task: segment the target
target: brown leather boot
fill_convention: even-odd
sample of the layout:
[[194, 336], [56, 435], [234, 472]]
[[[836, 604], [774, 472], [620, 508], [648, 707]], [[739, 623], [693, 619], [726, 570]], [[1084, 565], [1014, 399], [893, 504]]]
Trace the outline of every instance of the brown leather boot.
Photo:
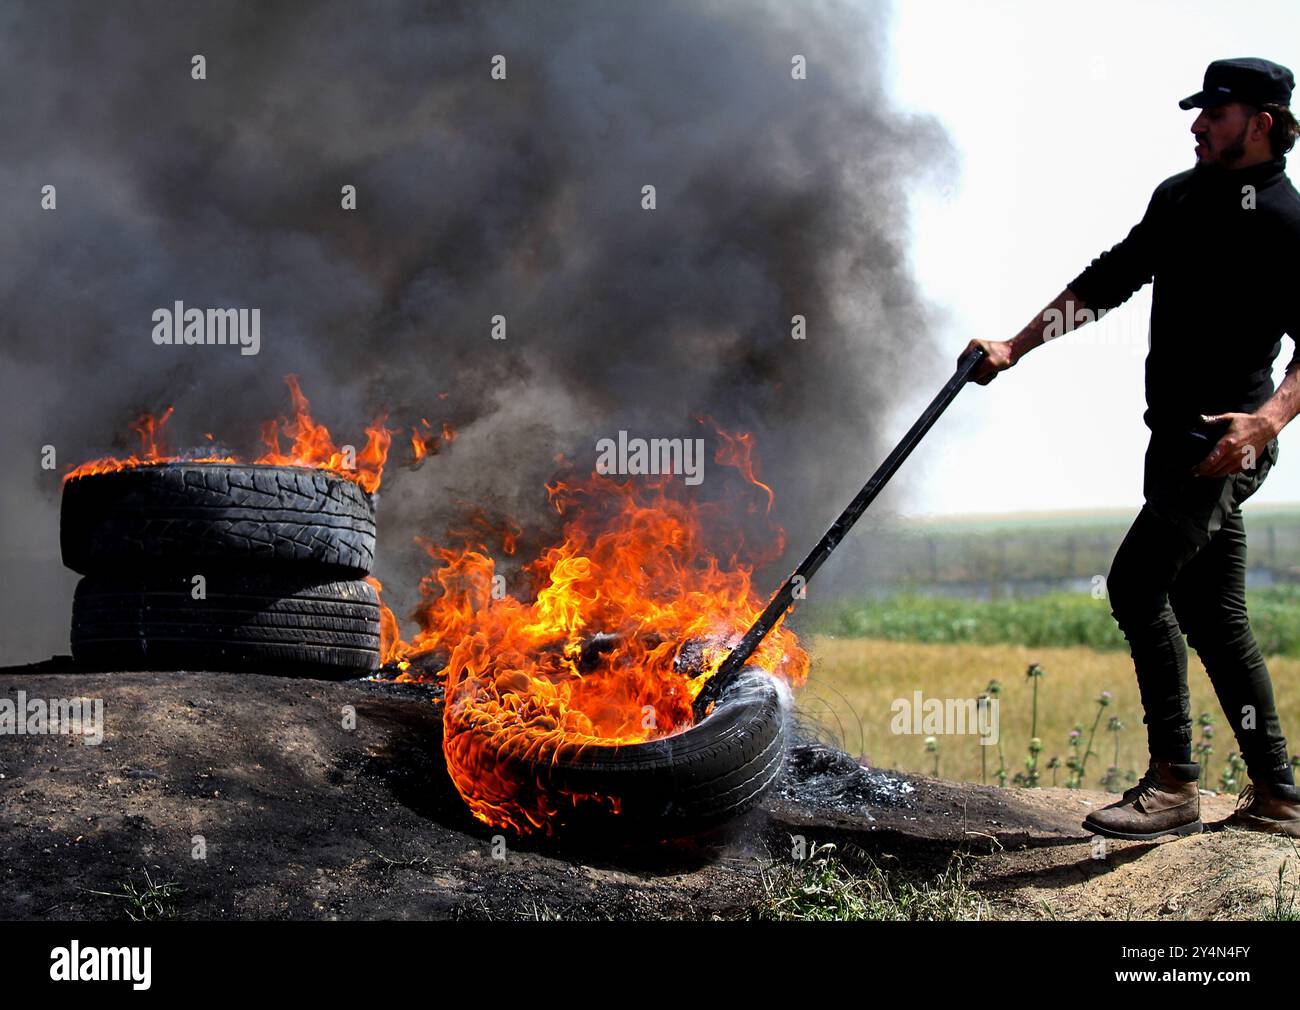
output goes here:
[[1178, 763], [1152, 760], [1147, 771], [1136, 784], [1125, 792], [1120, 800], [1090, 813], [1082, 824], [1086, 830], [1109, 837], [1131, 840], [1149, 840], [1169, 835], [1177, 836], [1200, 833], [1203, 827], [1199, 815], [1199, 765], [1195, 763]]
[[1290, 785], [1261, 781], [1247, 784], [1240, 794], [1236, 808], [1224, 823], [1232, 826], [1259, 831], [1282, 834], [1295, 838], [1300, 838], [1300, 788]]

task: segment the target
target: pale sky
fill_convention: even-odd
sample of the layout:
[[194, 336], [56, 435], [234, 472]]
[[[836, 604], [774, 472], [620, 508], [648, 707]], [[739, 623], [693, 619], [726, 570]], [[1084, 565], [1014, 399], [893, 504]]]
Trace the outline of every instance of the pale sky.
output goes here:
[[[1096, 2], [1085, 5], [1004, 0], [899, 0], [888, 76], [904, 109], [932, 114], [948, 129], [962, 163], [950, 193], [919, 192], [913, 202], [913, 261], [924, 295], [948, 315], [935, 338], [956, 357], [969, 338], [1009, 339], [1095, 256], [1123, 238], [1141, 216], [1158, 182], [1193, 165], [1192, 112], [1179, 109], [1176, 101], [1199, 90], [1206, 64], [1217, 57], [1263, 56], [1300, 71], [1300, 2]], [[1145, 447], [1143, 369], [1150, 305], [1150, 285], [1099, 323], [1045, 344], [986, 387], [969, 385], [907, 462], [915, 492], [898, 508], [909, 515], [1140, 506], [1142, 460]], [[1300, 423], [1299, 419], [1282, 432], [1278, 465], [1246, 507], [1300, 503]], [[919, 382], [915, 401], [892, 421], [900, 437], [952, 370]], [[1295, 345], [1286, 337], [1274, 371], [1278, 382]], [[1300, 173], [1299, 147], [1288, 156], [1288, 175]]]

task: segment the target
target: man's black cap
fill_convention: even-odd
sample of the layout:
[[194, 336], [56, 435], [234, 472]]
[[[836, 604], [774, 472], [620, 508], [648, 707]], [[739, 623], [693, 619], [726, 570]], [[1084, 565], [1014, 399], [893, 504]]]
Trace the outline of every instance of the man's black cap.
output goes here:
[[1255, 105], [1270, 103], [1289, 105], [1294, 85], [1294, 78], [1291, 70], [1274, 62], [1259, 58], [1238, 58], [1214, 61], [1208, 66], [1204, 76], [1203, 90], [1180, 101], [1179, 106], [1185, 110], [1195, 107], [1206, 108], [1237, 102]]

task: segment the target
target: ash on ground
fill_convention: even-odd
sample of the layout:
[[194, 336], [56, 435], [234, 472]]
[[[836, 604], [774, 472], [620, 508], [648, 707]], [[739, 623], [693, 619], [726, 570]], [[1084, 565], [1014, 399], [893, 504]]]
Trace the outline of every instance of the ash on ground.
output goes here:
[[881, 771], [865, 768], [847, 754], [814, 741], [796, 740], [790, 747], [777, 791], [784, 798], [801, 804], [848, 813], [874, 820], [870, 812], [871, 807], [909, 807], [908, 797], [915, 788], [905, 780]]

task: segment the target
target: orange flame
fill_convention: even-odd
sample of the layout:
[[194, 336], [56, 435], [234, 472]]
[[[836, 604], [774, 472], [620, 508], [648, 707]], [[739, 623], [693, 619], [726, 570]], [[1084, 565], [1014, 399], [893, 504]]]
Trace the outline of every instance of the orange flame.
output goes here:
[[[319, 467], [335, 471], [356, 481], [367, 491], [372, 493], [378, 489], [393, 433], [383, 426], [384, 416], [379, 418], [366, 428], [367, 440], [365, 447], [354, 457], [335, 445], [327, 428], [311, 419], [309, 402], [302, 392], [296, 375], [285, 376], [295, 411], [294, 418], [267, 421], [263, 426], [262, 439], [268, 450], [253, 463], [268, 465]], [[286, 454], [280, 450], [280, 432], [294, 441]]]
[[365, 581], [373, 587], [380, 596], [379, 602], [380, 618], [380, 662], [385, 664], [399, 658], [398, 654], [401, 643], [399, 627], [395, 614], [382, 600], [383, 585], [378, 579], [372, 576], [366, 576]]
[[[732, 493], [712, 501], [692, 500], [682, 482], [671, 477], [621, 479], [601, 476], [553, 482], [547, 489], [562, 526], [549, 545], [512, 574], [499, 569], [494, 555], [508, 555], [519, 540], [519, 527], [474, 517], [455, 532], [461, 548], [426, 546], [440, 566], [422, 581], [417, 637], [396, 651], [407, 660], [430, 652], [445, 656], [444, 750], [452, 779], [474, 815], [489, 825], [525, 832], [548, 830], [561, 805], [601, 800], [617, 808], [617, 797], [548, 796], [540, 783], [521, 781], [517, 756], [542, 764], [562, 745], [637, 743], [669, 735], [692, 725], [692, 700], [766, 602], [750, 585], [755, 565], [776, 559], [783, 537], [765, 516], [771, 491], [754, 476], [750, 437], [725, 435], [714, 461], [736, 470], [744, 480], [727, 482]], [[778, 625], [751, 662], [799, 686], [806, 678], [809, 660], [793, 632]], [[673, 666], [681, 645], [691, 640], [701, 643], [705, 674], [695, 678]], [[763, 526], [761, 548], [746, 544], [736, 521], [738, 503]], [[504, 591], [513, 581], [528, 586], [517, 596]], [[606, 636], [598, 653], [590, 646], [596, 634]]]
[[[180, 456], [168, 455], [162, 447], [164, 428], [175, 410], [169, 405], [158, 417], [146, 412], [131, 423], [130, 427], [140, 439], [140, 453], [122, 457], [103, 457], [85, 462], [69, 470], [63, 477], [63, 482], [89, 474], [113, 472], [130, 468], [178, 461]], [[202, 463], [233, 463], [238, 461], [233, 457], [227, 456], [222, 457], [210, 455], [192, 458], [187, 461]]]
[[[265, 451], [253, 460], [254, 464], [328, 469], [357, 482], [370, 494], [378, 490], [395, 432], [384, 426], [385, 418], [381, 415], [366, 428], [366, 443], [359, 452], [335, 445], [328, 429], [311, 418], [309, 401], [301, 390], [297, 375], [285, 376], [294, 410], [294, 417], [269, 420], [262, 425], [261, 436]], [[92, 474], [112, 472], [135, 467], [182, 461], [192, 463], [240, 463], [240, 458], [234, 455], [172, 454], [165, 449], [164, 428], [175, 409], [169, 405], [158, 417], [145, 413], [130, 424], [140, 441], [140, 451], [124, 457], [103, 457], [80, 464], [64, 474], [64, 481]], [[414, 448], [419, 433], [420, 442], [412, 466], [455, 439], [455, 432], [445, 422], [437, 433], [427, 420], [422, 420], [420, 429], [412, 429], [412, 443]], [[212, 432], [203, 432], [203, 438], [209, 442], [216, 442]], [[292, 441], [287, 450], [282, 449], [281, 436]]]
[[410, 439], [413, 457], [410, 466], [415, 469], [429, 456], [438, 454], [444, 444], [449, 445], [455, 440], [456, 433], [448, 423], [444, 422], [439, 430], [435, 430], [427, 419], [422, 418], [418, 426], [413, 426], [410, 433]]

